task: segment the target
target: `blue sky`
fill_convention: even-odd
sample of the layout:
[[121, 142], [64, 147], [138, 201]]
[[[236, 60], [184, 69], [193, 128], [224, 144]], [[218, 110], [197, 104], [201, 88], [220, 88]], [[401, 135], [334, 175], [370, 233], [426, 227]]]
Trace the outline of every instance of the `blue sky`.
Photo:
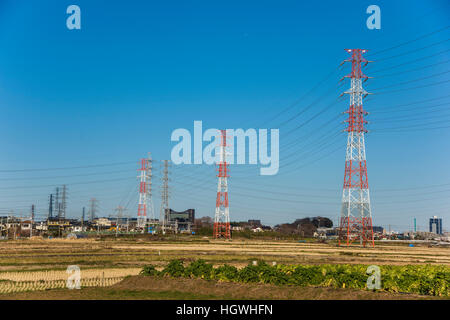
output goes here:
[[[374, 224], [401, 231], [410, 229], [416, 216], [419, 228], [425, 229], [431, 215], [443, 217], [444, 229], [449, 229], [450, 157], [448, 142], [450, 136], [448, 104], [450, 53], [448, 20], [450, 15], [448, 1], [225, 1], [38, 1], [0, 1], [0, 215], [14, 210], [15, 215], [27, 215], [32, 202], [36, 204], [39, 216], [44, 217], [47, 211], [47, 198], [56, 185], [67, 184], [69, 189], [68, 215], [78, 218], [91, 197], [99, 199], [100, 215], [108, 216], [118, 204], [127, 206], [129, 215], [137, 216], [137, 161], [151, 152], [158, 170], [160, 160], [170, 158], [172, 130], [179, 128], [193, 129], [193, 120], [202, 120], [204, 128], [280, 128], [280, 170], [277, 176], [259, 177], [256, 166], [232, 166], [229, 186], [231, 220], [259, 219], [271, 225], [317, 214], [338, 221], [344, 171], [346, 135], [342, 133], [344, 116], [339, 114], [349, 106], [347, 96], [332, 104], [349, 85], [348, 79], [339, 85], [339, 79], [349, 72], [349, 65], [337, 70], [341, 61], [348, 57], [343, 48], [364, 48], [370, 50], [368, 58], [375, 61], [364, 72], [375, 77], [364, 84], [367, 91], [375, 93], [363, 104], [370, 113], [366, 149]], [[171, 176], [171, 207], [176, 210], [195, 208], [199, 217], [214, 214], [216, 184], [215, 169], [210, 166], [173, 166]], [[81, 30], [67, 30], [66, 9], [72, 3], [81, 7]], [[371, 3], [381, 7], [381, 30], [368, 30], [366, 9]], [[155, 169], [154, 188], [155, 213], [159, 215], [159, 173]], [[308, 95], [304, 95], [334, 70], [333, 74]], [[296, 105], [276, 118], [272, 117], [297, 101]]]

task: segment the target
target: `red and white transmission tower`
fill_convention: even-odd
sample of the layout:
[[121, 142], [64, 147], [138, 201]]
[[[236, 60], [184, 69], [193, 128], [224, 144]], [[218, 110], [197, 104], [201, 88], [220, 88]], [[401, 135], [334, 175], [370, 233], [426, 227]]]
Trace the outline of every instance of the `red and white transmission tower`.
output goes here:
[[367, 174], [364, 135], [367, 131], [364, 126], [368, 122], [363, 119], [367, 113], [363, 108], [362, 98], [368, 94], [362, 87], [362, 79], [366, 80], [370, 78], [363, 74], [361, 67], [362, 62], [365, 66], [368, 62], [362, 55], [368, 51], [361, 49], [346, 49], [347, 52], [351, 54], [351, 58], [344, 61], [351, 61], [352, 65], [352, 72], [344, 77], [351, 78], [351, 87], [349, 91], [343, 92], [350, 95], [350, 105], [348, 110], [347, 129], [345, 129], [348, 133], [342, 203], [339, 234], [339, 245], [343, 242], [348, 245], [359, 238], [361, 244], [365, 246], [368, 242], [374, 247], [371, 208]]
[[139, 193], [139, 198], [137, 220], [137, 227], [144, 231], [147, 223], [147, 216], [150, 212], [150, 218], [154, 220], [153, 213], [153, 206], [151, 196], [151, 190], [152, 182], [151, 184], [152, 170], [152, 160], [149, 154], [149, 157], [141, 159], [141, 168], [137, 170], [141, 172], [138, 178], [140, 178]]
[[227, 178], [229, 177], [228, 172], [228, 165], [226, 160], [227, 154], [227, 139], [226, 130], [220, 130], [220, 141], [218, 155], [220, 160], [217, 162], [218, 180], [218, 186], [217, 193], [215, 214], [213, 234], [213, 238], [220, 238], [231, 239], [230, 223], [229, 212], [228, 189]]

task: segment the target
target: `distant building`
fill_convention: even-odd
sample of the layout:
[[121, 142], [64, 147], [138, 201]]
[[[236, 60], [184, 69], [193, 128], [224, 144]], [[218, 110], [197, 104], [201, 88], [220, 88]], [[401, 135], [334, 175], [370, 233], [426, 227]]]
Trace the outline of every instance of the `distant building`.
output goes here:
[[379, 233], [383, 234], [384, 232], [384, 228], [380, 226], [373, 226], [373, 232], [375, 233]]
[[165, 213], [170, 226], [174, 226], [173, 227], [176, 232], [183, 232], [190, 233], [193, 225], [195, 221], [195, 209], [189, 209], [182, 212], [178, 212], [171, 209], [166, 209]]
[[437, 217], [438, 216], [433, 216], [435, 217], [430, 218], [429, 223], [429, 232], [430, 232], [441, 235], [442, 233], [443, 235], [442, 228], [442, 219]]
[[30, 220], [24, 220], [26, 221], [22, 221], [21, 226], [21, 230], [24, 231], [29, 231], [32, 227], [32, 221]]
[[41, 221], [41, 222], [38, 223], [40, 224], [36, 224], [36, 230], [41, 231], [41, 232], [46, 231], [48, 230], [48, 226], [46, 222]]
[[111, 222], [108, 218], [98, 218], [94, 220], [96, 226], [102, 227], [105, 228], [110, 228], [112, 224], [112, 220]]
[[72, 225], [71, 228], [72, 232], [76, 233], [77, 232], [83, 232], [87, 231], [87, 226], [79, 224], [74, 224], [76, 225]]
[[48, 231], [57, 232], [63, 231], [63, 230], [67, 229], [70, 225], [70, 221], [66, 219], [61, 219], [54, 217], [56, 218], [48, 218], [47, 223], [47, 227]]
[[260, 227], [262, 226], [261, 221], [262, 220], [248, 220], [248, 223], [251, 227], [256, 228]]
[[316, 237], [324, 239], [332, 237], [336, 235], [336, 228], [330, 228], [320, 227], [322, 228], [317, 228], [315, 232], [313, 234], [314, 237]]

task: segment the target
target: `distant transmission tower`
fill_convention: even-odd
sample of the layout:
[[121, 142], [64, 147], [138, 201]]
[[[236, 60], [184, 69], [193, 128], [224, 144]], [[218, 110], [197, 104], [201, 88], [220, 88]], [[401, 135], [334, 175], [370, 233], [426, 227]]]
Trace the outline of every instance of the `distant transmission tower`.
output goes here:
[[53, 194], [50, 194], [49, 199], [49, 204], [48, 217], [49, 219], [53, 217], [53, 209], [54, 201]]
[[59, 217], [60, 215], [61, 206], [60, 208], [59, 190], [59, 187], [56, 187], [56, 190], [54, 200], [54, 209], [56, 212], [56, 217]]
[[117, 212], [116, 219], [116, 236], [117, 236], [119, 229], [119, 222], [123, 222], [122, 221], [124, 214], [123, 214], [126, 209], [124, 207], [120, 206], [119, 206], [114, 210]]
[[137, 221], [137, 227], [142, 230], [145, 226], [147, 219], [147, 182], [148, 160], [143, 158], [141, 161], [141, 168], [137, 171], [140, 171], [139, 198], [138, 206]]
[[89, 214], [89, 221], [93, 222], [92, 221], [96, 218], [96, 213], [98, 205], [98, 200], [94, 198], [93, 197], [90, 201], [90, 206], [88, 214]]
[[148, 178], [147, 185], [147, 196], [148, 210], [148, 214], [147, 216], [150, 222], [154, 222], [155, 220], [154, 207], [152, 196], [152, 188], [153, 168], [153, 161], [151, 157], [151, 154], [149, 152], [148, 156], [147, 177]]
[[362, 79], [369, 79], [361, 70], [361, 63], [365, 63], [365, 65], [369, 62], [362, 55], [368, 50], [356, 49], [346, 49], [347, 52], [351, 54], [351, 58], [344, 61], [351, 61], [352, 65], [352, 70], [350, 75], [344, 76], [351, 79], [351, 87], [349, 91], [343, 92], [350, 95], [350, 105], [348, 110], [347, 129], [345, 129], [348, 133], [342, 203], [339, 233], [339, 246], [342, 242], [348, 245], [359, 238], [360, 244], [366, 246], [367, 242], [374, 246], [371, 209], [367, 174], [364, 135], [367, 131], [364, 126], [368, 122], [363, 119], [367, 113], [363, 108], [362, 97], [368, 94], [362, 87]]
[[221, 138], [219, 146], [219, 150], [218, 155], [219, 155], [218, 168], [218, 185], [216, 203], [215, 215], [213, 233], [213, 238], [220, 238], [231, 239], [228, 196], [228, 189], [227, 178], [229, 177], [228, 172], [228, 165], [226, 160], [227, 154], [227, 141], [226, 130], [220, 130], [220, 134]]
[[162, 179], [161, 197], [160, 218], [160, 223], [163, 234], [165, 234], [167, 228], [169, 223], [168, 219], [167, 212], [169, 208], [169, 188], [168, 184], [169, 178], [168, 179], [169, 171], [169, 160], [163, 160], [163, 174], [161, 179]]
[[154, 219], [154, 213], [151, 190], [152, 184], [151, 177], [152, 179], [152, 160], [150, 154], [146, 160], [145, 158], [141, 159], [141, 165], [139, 179], [140, 177], [139, 195], [138, 212], [137, 223], [137, 227], [143, 230], [145, 229], [147, 222], [149, 216], [151, 220]]
[[58, 218], [66, 219], [67, 200], [67, 189], [66, 185], [63, 185], [61, 201], [59, 214]]

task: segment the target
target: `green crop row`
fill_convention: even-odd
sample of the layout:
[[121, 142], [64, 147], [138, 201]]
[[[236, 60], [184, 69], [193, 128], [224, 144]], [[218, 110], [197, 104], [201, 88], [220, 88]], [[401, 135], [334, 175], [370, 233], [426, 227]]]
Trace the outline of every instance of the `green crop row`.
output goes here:
[[[274, 265], [269, 265], [260, 260], [256, 265], [250, 264], [240, 269], [226, 264], [216, 268], [202, 260], [197, 260], [186, 266], [179, 260], [172, 260], [162, 271], [158, 271], [153, 265], [148, 265], [143, 268], [140, 275], [198, 278], [210, 280], [226, 281], [246, 283], [266, 283], [278, 285], [307, 286], [313, 286], [343, 288], [366, 289], [368, 280], [367, 265]], [[380, 266], [381, 276], [381, 290], [392, 292], [412, 293], [424, 295], [443, 296], [450, 296], [450, 267], [429, 265], [409, 265], [407, 266]]]

